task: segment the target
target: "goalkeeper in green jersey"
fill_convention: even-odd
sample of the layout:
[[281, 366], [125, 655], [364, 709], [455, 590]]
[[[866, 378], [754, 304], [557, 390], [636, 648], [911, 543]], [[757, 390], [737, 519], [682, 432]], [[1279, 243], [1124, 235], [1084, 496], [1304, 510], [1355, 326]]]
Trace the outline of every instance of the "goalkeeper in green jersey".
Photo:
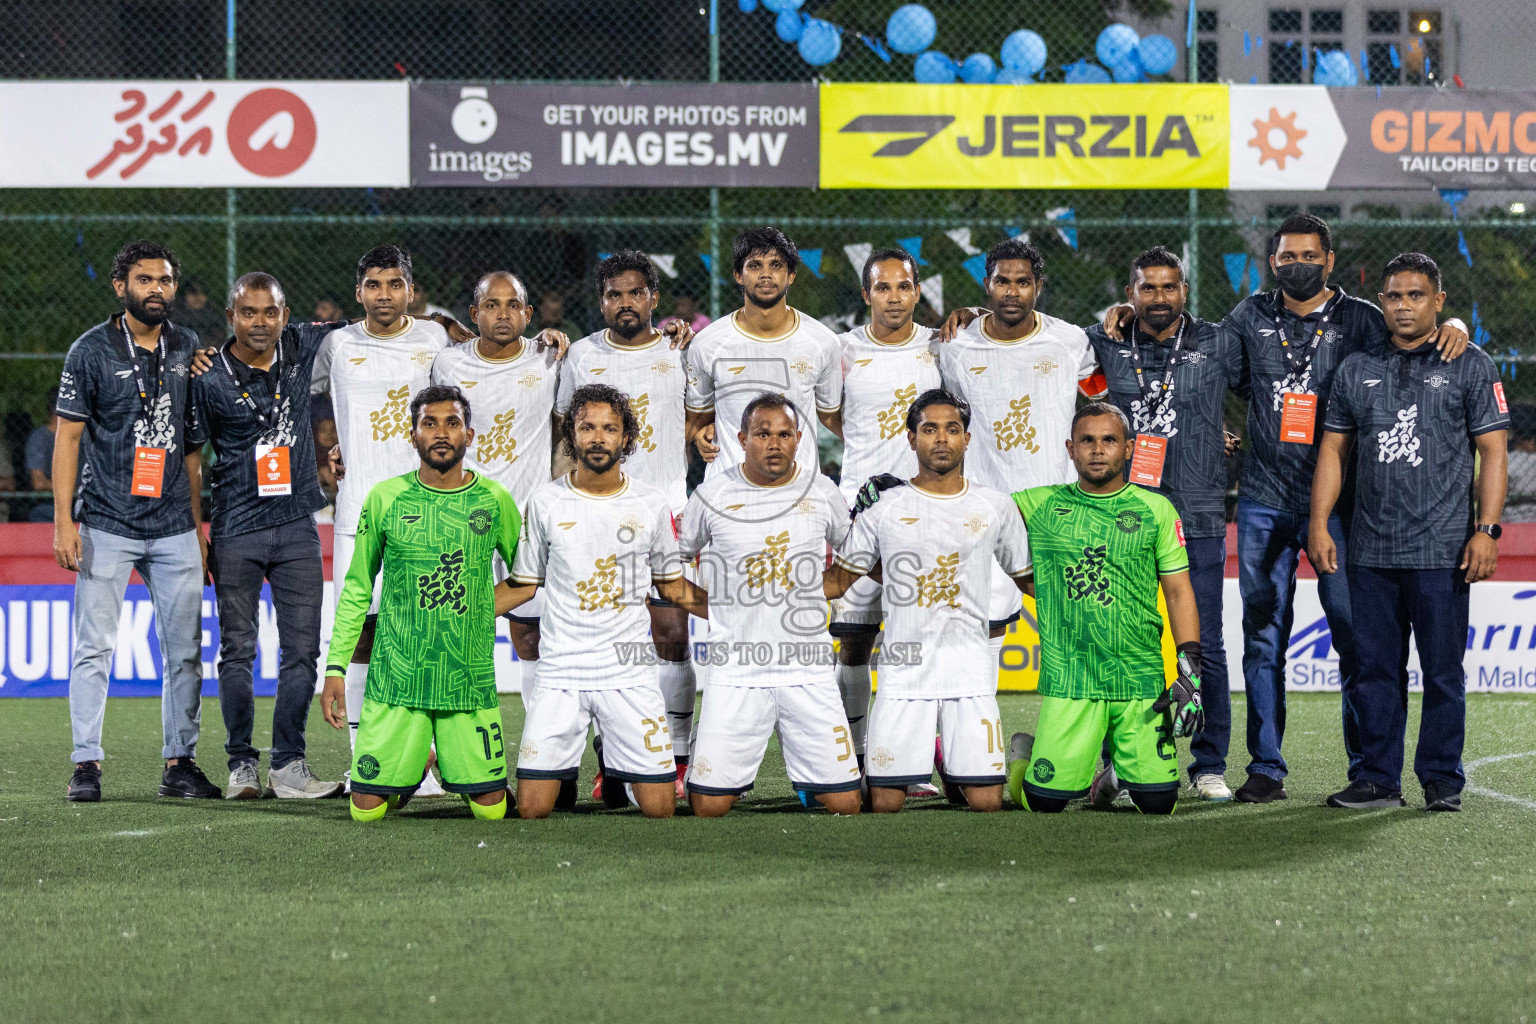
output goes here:
[[[1173, 505], [1162, 495], [1125, 482], [1125, 465], [1135, 442], [1124, 414], [1112, 405], [1095, 401], [1076, 411], [1067, 448], [1079, 476], [1075, 483], [1026, 489], [1012, 495], [1025, 521], [1035, 572], [1037, 618], [1041, 638], [1040, 713], [1031, 749], [1028, 734], [1015, 734], [1008, 783], [1015, 800], [1038, 812], [1060, 812], [1071, 799], [1087, 796], [1107, 734], [1117, 775], [1143, 814], [1172, 814], [1179, 793], [1175, 737], [1192, 735], [1201, 725], [1199, 622], [1181, 525]], [[1156, 601], [1161, 585], [1178, 653], [1178, 676], [1171, 688], [1166, 688], [1161, 650], [1162, 619]]]
[[512, 564], [521, 523], [514, 501], [501, 485], [461, 466], [473, 437], [468, 400], [456, 386], [430, 386], [417, 393], [410, 405], [411, 439], [421, 458], [419, 469], [376, 485], [366, 497], [334, 624], [321, 703], [323, 718], [336, 729], [346, 727], [345, 673], [368, 611], [375, 577], [383, 570], [380, 608], [351, 773], [351, 815], [358, 821], [375, 821], [410, 797], [423, 781], [434, 740], [444, 788], [463, 797], [478, 819], [505, 818], [508, 806], [506, 756], [493, 661], [497, 602], [510, 606], [510, 586], [493, 586], [493, 552]]

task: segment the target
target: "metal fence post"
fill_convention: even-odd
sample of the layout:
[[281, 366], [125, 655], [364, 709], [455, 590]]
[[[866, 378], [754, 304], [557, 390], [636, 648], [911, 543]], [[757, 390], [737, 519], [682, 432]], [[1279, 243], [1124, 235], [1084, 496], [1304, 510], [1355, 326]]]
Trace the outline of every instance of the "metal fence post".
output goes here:
[[[237, 224], [238, 196], [236, 188], [226, 188], [226, 204], [225, 219], [226, 241], [225, 253], [226, 265], [226, 289], [232, 288], [237, 272]], [[236, 0], [226, 0], [226, 79], [233, 81], [236, 77]]]
[[[709, 292], [709, 317], [717, 320], [721, 314], [720, 305], [720, 196], [718, 187], [711, 187], [709, 198], [709, 211], [708, 234], [711, 257]], [[709, 82], [719, 83], [719, 53], [718, 0], [710, 0], [709, 11]]]
[[[1198, 318], [1200, 310], [1200, 205], [1198, 188], [1190, 188], [1188, 195], [1189, 234], [1187, 278], [1189, 287], [1187, 302], [1187, 309]], [[1189, 84], [1198, 84], [1197, 0], [1189, 0], [1186, 39], [1187, 77]]]

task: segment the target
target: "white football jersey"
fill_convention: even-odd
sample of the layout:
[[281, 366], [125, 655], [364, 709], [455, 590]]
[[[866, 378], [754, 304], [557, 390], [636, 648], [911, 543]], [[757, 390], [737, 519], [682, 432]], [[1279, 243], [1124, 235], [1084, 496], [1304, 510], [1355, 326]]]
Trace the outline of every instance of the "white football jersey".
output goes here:
[[477, 340], [453, 346], [438, 354], [432, 366], [432, 383], [460, 386], [470, 403], [472, 425], [477, 433], [466, 455], [465, 465], [482, 472], [506, 488], [521, 508], [535, 488], [550, 481], [552, 469], [551, 421], [560, 367], [553, 347], [540, 351], [532, 340], [524, 339], [519, 354], [513, 359], [489, 360], [480, 353]]
[[836, 558], [851, 571], [868, 572], [877, 561], [882, 564], [885, 653], [878, 667], [881, 698], [955, 698], [995, 694], [998, 674], [988, 646], [989, 606], [994, 560], [1013, 578], [1026, 575], [1032, 570], [1026, 531], [1017, 506], [1007, 494], [969, 482], [959, 495], [940, 495], [909, 485], [885, 491], [875, 505], [859, 515]]
[[335, 531], [355, 535], [364, 499], [374, 485], [417, 468], [421, 460], [410, 440], [410, 403], [414, 395], [430, 383], [433, 360], [450, 343], [444, 328], [432, 321], [406, 316], [404, 331], [384, 338], [369, 332], [365, 320], [329, 333], [317, 354], [311, 381], [311, 393], [331, 393], [339, 444], [347, 473], [339, 482], [335, 510]]
[[849, 527], [847, 507], [834, 484], [814, 469], [797, 463], [793, 473], [784, 483], [767, 488], [750, 483], [737, 466], [703, 483], [692, 495], [679, 522], [679, 545], [685, 558], [699, 557], [699, 584], [709, 592], [710, 652], [724, 651], [726, 664], [711, 656], [709, 684], [760, 687], [833, 683], [828, 603], [822, 590], [828, 545], [838, 547], [845, 541]]
[[650, 616], [645, 600], [653, 581], [663, 582], [682, 576], [683, 568], [670, 513], [660, 492], [626, 475], [621, 490], [611, 495], [594, 495], [576, 488], [568, 475], [543, 484], [528, 497], [511, 577], [517, 583], [540, 585], [544, 599], [540, 628], [538, 685], [577, 690], [612, 690], [655, 682], [654, 655], [650, 653]]
[[705, 478], [712, 478], [742, 462], [742, 450], [738, 438], [742, 415], [752, 399], [766, 391], [786, 396], [798, 410], [802, 435], [796, 458], [803, 467], [820, 467], [817, 446], [818, 412], [832, 412], [840, 407], [842, 383], [840, 345], [836, 334], [819, 322], [791, 308], [794, 323], [780, 338], [766, 339], [747, 334], [738, 324], [735, 313], [715, 321], [698, 334], [686, 351], [688, 411], [715, 411], [716, 443], [722, 450], [708, 468]]
[[940, 346], [940, 371], [946, 388], [970, 404], [972, 441], [967, 450], [965, 474], [976, 483], [1007, 493], [1031, 487], [1071, 482], [1077, 477], [1065, 449], [1080, 383], [1097, 375], [1097, 359], [1083, 329], [1038, 312], [1036, 330], [1025, 338], [1009, 342], [995, 340], [986, 330], [992, 315], [977, 318], [949, 344]]
[[858, 486], [874, 474], [889, 473], [905, 479], [914, 476], [918, 468], [915, 454], [908, 443], [905, 421], [909, 405], [924, 391], [941, 386], [936, 330], [914, 324], [912, 337], [896, 346], [875, 341], [866, 325], [841, 335], [843, 383], [842, 415], [844, 450], [840, 488], [845, 500], [852, 501]]
[[587, 384], [608, 384], [627, 394], [640, 427], [637, 449], [625, 462], [625, 472], [663, 492], [673, 513], [679, 513], [687, 502], [686, 481], [688, 465], [685, 436], [685, 408], [686, 374], [683, 351], [671, 349], [667, 338], [660, 334], [650, 343], [636, 348], [617, 344], [609, 330], [603, 330], [572, 343], [561, 371], [555, 411], [563, 416], [568, 410], [574, 389]]

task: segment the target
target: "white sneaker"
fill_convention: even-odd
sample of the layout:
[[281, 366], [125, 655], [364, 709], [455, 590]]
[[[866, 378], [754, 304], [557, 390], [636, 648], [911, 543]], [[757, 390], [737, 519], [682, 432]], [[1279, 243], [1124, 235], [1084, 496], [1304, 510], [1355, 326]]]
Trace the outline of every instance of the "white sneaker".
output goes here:
[[1223, 776], [1212, 773], [1198, 775], [1191, 781], [1190, 788], [1195, 791], [1201, 800], [1212, 802], [1224, 802], [1232, 800], [1232, 794], [1225, 782]]
[[1089, 805], [1099, 809], [1110, 809], [1118, 799], [1129, 797], [1129, 790], [1123, 788], [1112, 764], [1104, 764], [1093, 779], [1089, 794]]
[[269, 770], [267, 778], [268, 791], [280, 799], [323, 799], [339, 795], [344, 785], [339, 781], [325, 781], [317, 778], [305, 759], [301, 757], [290, 762], [280, 769]]
[[228, 784], [225, 790], [225, 800], [247, 800], [260, 799], [262, 794], [256, 761], [240, 761], [230, 771]]
[[435, 775], [428, 769], [422, 781], [414, 794], [414, 798], [440, 798], [448, 795]]
[[930, 783], [918, 783], [907, 786], [906, 791], [908, 799], [942, 798], [944, 794], [942, 790]]

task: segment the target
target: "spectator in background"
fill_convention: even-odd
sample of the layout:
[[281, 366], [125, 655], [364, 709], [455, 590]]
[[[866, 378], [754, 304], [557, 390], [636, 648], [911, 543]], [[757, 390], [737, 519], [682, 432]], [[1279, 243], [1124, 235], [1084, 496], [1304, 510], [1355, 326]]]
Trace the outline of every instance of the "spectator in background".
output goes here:
[[424, 318], [439, 314], [450, 316], [454, 315], [449, 310], [441, 306], [430, 303], [427, 288], [420, 281], [413, 283], [412, 298], [406, 311], [413, 316]]
[[679, 320], [687, 324], [696, 334], [704, 329], [712, 320], [699, 309], [696, 298], [685, 294], [677, 294], [674, 299], [674, 311], [672, 315], [663, 319], [657, 329], [664, 329], [667, 324]]
[[324, 295], [316, 303], [311, 318], [312, 322], [327, 322], [348, 319], [339, 301], [330, 295]]
[[[24, 463], [28, 476], [28, 486], [32, 491], [52, 493], [52, 461], [55, 435], [57, 430], [58, 420], [56, 409], [59, 389], [55, 387], [49, 390], [47, 397], [48, 418], [46, 424], [35, 428], [29, 435], [25, 447]], [[53, 522], [52, 498], [46, 501], [37, 503], [32, 509], [29, 518], [33, 522]]]
[[188, 280], [182, 285], [179, 306], [172, 314], [173, 321], [194, 331], [205, 346], [221, 346], [226, 339], [227, 329], [222, 312], [211, 305], [206, 291], [197, 281]]
[[552, 329], [562, 332], [569, 338], [578, 338], [584, 336], [582, 329], [566, 317], [564, 295], [556, 288], [546, 288], [540, 295], [536, 318], [525, 331], [525, 337], [536, 337], [545, 329]]

